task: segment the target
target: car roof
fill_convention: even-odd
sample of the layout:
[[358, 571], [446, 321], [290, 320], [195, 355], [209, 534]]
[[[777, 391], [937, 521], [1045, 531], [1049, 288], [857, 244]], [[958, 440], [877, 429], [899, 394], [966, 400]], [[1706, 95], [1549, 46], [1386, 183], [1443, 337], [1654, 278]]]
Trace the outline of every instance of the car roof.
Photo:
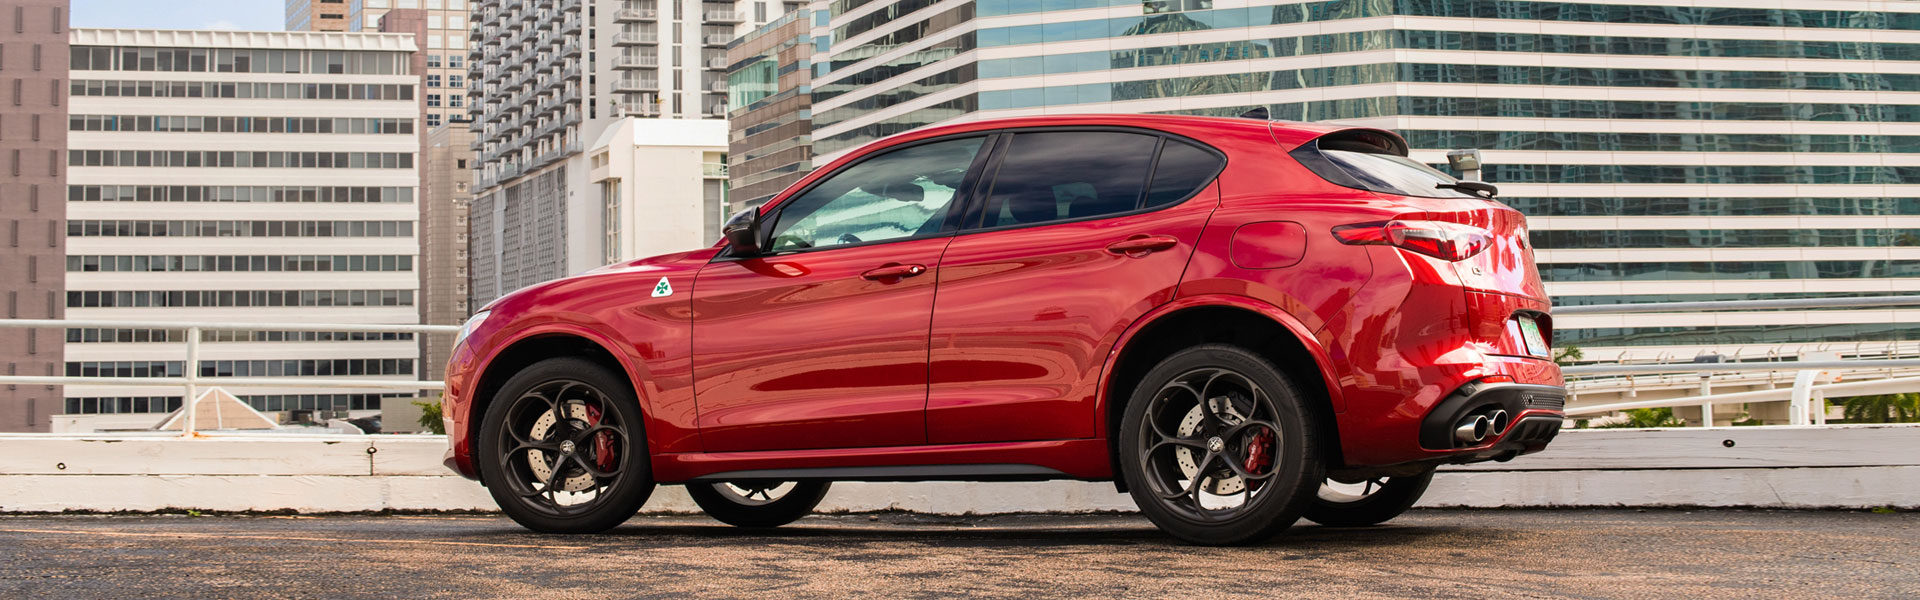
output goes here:
[[1331, 133], [1354, 129], [1378, 130], [1341, 124], [1267, 120], [1253, 118], [1158, 114], [1098, 113], [1012, 117], [988, 119], [928, 127], [891, 136], [870, 145], [875, 148], [892, 145], [896, 143], [957, 133], [1013, 128], [1059, 126], [1126, 126], [1160, 130], [1225, 129], [1270, 130], [1280, 145], [1290, 148]]

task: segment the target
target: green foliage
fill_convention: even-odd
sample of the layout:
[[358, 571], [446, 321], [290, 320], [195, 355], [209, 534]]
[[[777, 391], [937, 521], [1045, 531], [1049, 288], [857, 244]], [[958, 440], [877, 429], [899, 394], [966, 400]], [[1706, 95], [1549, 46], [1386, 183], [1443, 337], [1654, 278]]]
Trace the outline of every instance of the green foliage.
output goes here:
[[1882, 506], [1880, 507], [1876, 507], [1870, 510], [1874, 514], [1894, 514], [1898, 512], [1897, 510], [1890, 506]]
[[412, 403], [421, 408], [422, 412], [418, 420], [418, 424], [425, 428], [433, 434], [442, 435], [446, 434], [444, 423], [441, 403], [436, 400], [417, 400]]
[[1674, 416], [1672, 408], [1668, 407], [1633, 409], [1625, 412], [1629, 420], [1623, 422], [1598, 425], [1594, 428], [1643, 428], [1682, 427], [1686, 424]]
[[1920, 422], [1920, 393], [1902, 393], [1852, 397], [1844, 399], [1844, 416], [1849, 423], [1905, 423]]
[[1585, 358], [1581, 349], [1577, 346], [1567, 346], [1554, 352], [1552, 359], [1558, 366], [1568, 366]]

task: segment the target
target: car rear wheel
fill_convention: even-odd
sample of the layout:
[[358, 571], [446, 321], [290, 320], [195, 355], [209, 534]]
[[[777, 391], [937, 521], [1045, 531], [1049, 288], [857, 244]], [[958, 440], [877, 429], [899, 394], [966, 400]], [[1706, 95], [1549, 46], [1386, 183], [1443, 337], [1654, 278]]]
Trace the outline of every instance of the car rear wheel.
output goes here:
[[1136, 503], [1157, 526], [1180, 540], [1207, 546], [1259, 543], [1292, 525], [1304, 510], [1322, 476], [1317, 440], [1306, 399], [1282, 372], [1265, 359], [1242, 348], [1225, 345], [1205, 345], [1183, 350], [1165, 359], [1147, 374], [1129, 402], [1120, 433], [1120, 466]]
[[552, 533], [595, 533], [615, 527], [636, 513], [653, 489], [641, 410], [625, 378], [602, 366], [579, 358], [556, 358], [538, 362], [517, 373], [502, 386], [487, 409], [479, 439], [478, 457], [481, 475], [495, 501], [508, 516], [531, 530]]
[[1325, 526], [1346, 527], [1372, 526], [1393, 519], [1412, 507], [1427, 489], [1434, 474], [1431, 469], [1413, 476], [1381, 477], [1342, 481], [1329, 478], [1322, 483], [1313, 501], [1304, 514], [1305, 518]]
[[722, 522], [739, 527], [756, 528], [770, 528], [788, 524], [811, 513], [824, 497], [829, 488], [829, 482], [815, 481], [786, 482], [778, 481], [742, 481], [717, 483], [695, 482], [687, 484], [689, 495], [708, 515]]

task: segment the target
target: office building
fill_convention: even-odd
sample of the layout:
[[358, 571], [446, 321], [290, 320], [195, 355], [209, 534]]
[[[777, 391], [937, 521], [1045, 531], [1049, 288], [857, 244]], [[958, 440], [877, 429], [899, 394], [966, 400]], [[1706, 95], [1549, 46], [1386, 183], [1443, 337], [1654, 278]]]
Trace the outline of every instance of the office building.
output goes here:
[[[1063, 1], [871, 2], [838, 10], [830, 17], [831, 41], [813, 56], [812, 140], [818, 164], [881, 137], [936, 123], [1021, 115], [1108, 112], [1234, 115], [1263, 106], [1277, 119], [1336, 121], [1394, 129], [1408, 137], [1419, 160], [1442, 165], [1448, 149], [1479, 148], [1504, 201], [1530, 214], [1541, 271], [1558, 305], [1920, 293], [1920, 110], [1920, 4], [1841, 0], [1814, 3], [1552, 2], [1501, 0], [1294, 1], [1096, 0]], [[1920, 312], [1804, 310], [1740, 314], [1641, 314], [1629, 318], [1569, 315], [1556, 320], [1559, 344], [1585, 346], [1587, 358], [1686, 359], [1705, 348], [1746, 359], [1822, 348], [1870, 354], [1896, 341], [1920, 341]]]
[[[414, 35], [293, 32], [243, 32], [76, 29], [71, 33], [66, 199], [66, 311], [72, 319], [235, 322], [419, 323], [419, 75], [413, 71]], [[182, 332], [118, 328], [73, 327], [67, 331], [65, 369], [67, 375], [111, 377], [178, 375], [189, 367], [206, 376], [339, 376], [416, 379], [419, 348], [411, 334], [283, 331], [203, 331], [199, 365], [182, 364]], [[182, 402], [178, 390], [150, 387], [70, 385], [65, 388], [64, 428], [146, 427]], [[232, 390], [258, 410], [339, 412], [377, 409], [386, 390], [288, 387]]]
[[[0, 245], [0, 302], [8, 319], [58, 319], [63, 315], [65, 234], [65, 207], [62, 201], [68, 168], [64, 165], [68, 36], [67, 0], [0, 0], [0, 82], [9, 98], [0, 104], [0, 155], [6, 162], [0, 169], [0, 227], [4, 227], [5, 243]], [[63, 360], [62, 329], [0, 329], [0, 373], [24, 376], [58, 376]], [[0, 432], [49, 431], [50, 415], [60, 410], [61, 386], [31, 385], [0, 385]]]
[[350, 25], [348, 0], [285, 0], [285, 30], [290, 31], [305, 31], [336, 32], [347, 31]]
[[[459, 325], [472, 313], [469, 297], [468, 232], [472, 182], [471, 171], [473, 133], [463, 125], [448, 124], [433, 128], [427, 134], [423, 155], [425, 181], [421, 190], [420, 215], [420, 287], [418, 305], [421, 324]], [[429, 335], [420, 337], [424, 379], [442, 379], [454, 340], [449, 336]]]
[[730, 214], [760, 205], [806, 175], [813, 168], [810, 118], [813, 41], [816, 17], [826, 17], [825, 2], [815, 2], [821, 8], [796, 10], [738, 39], [728, 49], [728, 88], [730, 161]]
[[[520, 287], [601, 266], [606, 256], [602, 196], [588, 179], [587, 147], [623, 118], [672, 119], [723, 119], [726, 113], [726, 44], [788, 11], [789, 4], [761, 1], [629, 0], [588, 4], [578, 0], [535, 2], [480, 0], [473, 3], [468, 104], [473, 118], [478, 183], [471, 209], [472, 294], [475, 307]], [[724, 219], [721, 210], [710, 218]]]

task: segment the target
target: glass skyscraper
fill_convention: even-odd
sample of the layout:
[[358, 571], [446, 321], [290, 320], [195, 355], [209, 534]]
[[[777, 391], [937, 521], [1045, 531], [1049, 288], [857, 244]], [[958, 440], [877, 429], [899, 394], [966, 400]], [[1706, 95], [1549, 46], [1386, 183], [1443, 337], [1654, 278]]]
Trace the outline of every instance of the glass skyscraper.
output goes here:
[[[1516, 0], [1035, 0], [821, 1], [832, 16], [814, 38], [811, 118], [816, 165], [881, 137], [936, 123], [1021, 115], [1104, 112], [1234, 115], [1263, 106], [1277, 119], [1336, 121], [1393, 129], [1407, 136], [1418, 159], [1442, 165], [1447, 149], [1483, 149], [1486, 179], [1501, 186], [1503, 200], [1530, 215], [1540, 268], [1558, 305], [1920, 293], [1920, 2], [1825, 1], [1804, 10], [1787, 3], [1615, 1], [1587, 3]], [[1561, 317], [1558, 342], [1580, 346], [1591, 359], [1689, 357], [1703, 349], [1744, 354], [1825, 349], [1868, 352], [1896, 341], [1920, 341], [1920, 311], [1816, 311]]]

